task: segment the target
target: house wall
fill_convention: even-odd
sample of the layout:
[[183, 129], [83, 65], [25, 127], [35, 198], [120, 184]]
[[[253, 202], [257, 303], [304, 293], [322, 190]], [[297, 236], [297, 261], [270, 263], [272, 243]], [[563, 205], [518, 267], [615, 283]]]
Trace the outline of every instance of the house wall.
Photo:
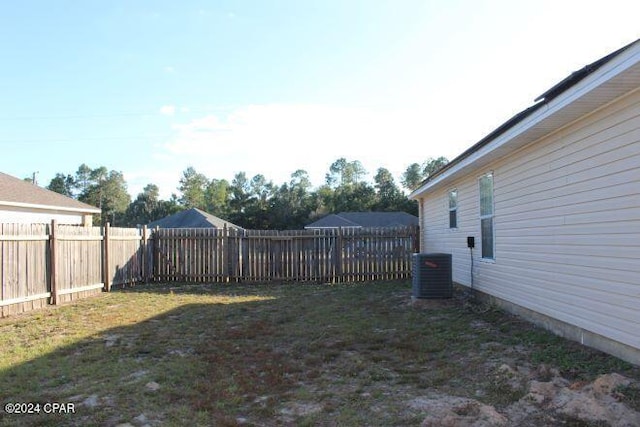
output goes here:
[[[539, 317], [556, 322], [555, 331], [563, 331], [558, 325], [573, 326], [574, 330], [563, 334], [640, 364], [640, 90], [636, 90], [591, 114], [481, 169], [469, 169], [465, 177], [427, 193], [421, 200], [422, 252], [447, 252], [453, 255], [453, 279], [466, 287], [471, 285], [470, 253], [466, 246], [466, 236], [475, 236], [473, 288], [514, 306], [517, 311], [532, 313]], [[490, 171], [494, 172], [495, 261], [480, 260], [479, 176]], [[458, 230], [448, 229], [448, 190], [458, 189]]]
[[84, 225], [91, 226], [92, 215], [87, 214], [49, 210], [34, 211], [30, 209], [15, 207], [2, 206], [0, 209], [0, 223], [50, 223], [54, 218], [59, 224], [80, 225]]

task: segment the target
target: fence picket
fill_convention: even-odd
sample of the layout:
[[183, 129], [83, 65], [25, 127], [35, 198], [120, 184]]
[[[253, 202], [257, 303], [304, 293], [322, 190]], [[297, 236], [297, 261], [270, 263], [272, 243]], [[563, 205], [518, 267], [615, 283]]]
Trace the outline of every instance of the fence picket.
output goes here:
[[62, 303], [98, 293], [102, 287], [121, 286], [141, 282], [238, 282], [289, 281], [344, 282], [409, 278], [411, 271], [411, 253], [417, 252], [418, 232], [417, 227], [390, 229], [340, 229], [283, 231], [220, 229], [142, 229], [107, 227], [87, 227], [63, 225], [53, 224], [0, 224], [0, 316], [42, 307], [48, 303]]
[[159, 254], [153, 258], [162, 265], [156, 267], [156, 280], [197, 282], [210, 281], [313, 281], [359, 281], [381, 279], [394, 279], [408, 277], [410, 270], [410, 255], [414, 252], [413, 243], [417, 230], [390, 229], [363, 229], [285, 231], [247, 230], [175, 229], [171, 230], [156, 230], [149, 240], [154, 242]]

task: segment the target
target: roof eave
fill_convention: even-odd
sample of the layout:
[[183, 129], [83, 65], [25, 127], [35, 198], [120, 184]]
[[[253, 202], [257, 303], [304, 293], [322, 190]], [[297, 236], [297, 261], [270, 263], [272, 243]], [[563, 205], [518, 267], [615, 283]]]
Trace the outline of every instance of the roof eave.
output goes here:
[[[569, 87], [565, 87], [564, 92], [556, 94], [551, 100], [540, 102], [518, 114], [453, 160], [407, 196], [413, 200], [420, 199], [424, 193], [452, 180], [474, 165], [478, 167], [558, 130], [589, 113], [584, 111], [585, 105], [598, 104], [598, 108], [637, 88], [640, 77], [640, 41], [637, 41], [616, 52], [617, 56], [611, 60], [611, 55], [607, 55], [608, 63], [599, 65], [597, 69]], [[580, 107], [574, 104], [577, 100], [581, 101]], [[631, 74], [634, 78], [626, 78]]]
[[22, 208], [43, 210], [52, 211], [50, 210], [59, 211], [70, 212], [74, 213], [95, 214], [101, 213], [101, 210], [97, 208], [81, 208], [67, 207], [51, 205], [47, 205], [26, 203], [5, 201], [0, 201], [0, 206], [6, 206]]

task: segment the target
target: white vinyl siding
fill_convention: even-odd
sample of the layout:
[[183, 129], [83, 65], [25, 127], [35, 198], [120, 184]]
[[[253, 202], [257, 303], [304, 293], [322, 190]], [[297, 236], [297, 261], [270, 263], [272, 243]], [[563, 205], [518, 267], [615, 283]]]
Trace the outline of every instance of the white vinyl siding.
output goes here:
[[[470, 168], [463, 177], [447, 184], [447, 188], [457, 187], [460, 204], [458, 211], [458, 233], [448, 233], [441, 210], [447, 203], [448, 191], [435, 189], [422, 195], [424, 252], [447, 252], [453, 255], [453, 277], [456, 282], [469, 286], [471, 275], [466, 236], [481, 237], [478, 175], [487, 170], [493, 170], [495, 249], [500, 261], [495, 263], [474, 263], [474, 287], [488, 294], [633, 347], [640, 349], [640, 211], [640, 91], [635, 91], [587, 116], [478, 170]], [[473, 250], [474, 258], [482, 255]]]
[[56, 220], [60, 224], [80, 225], [84, 223], [86, 214], [55, 211], [45, 211], [43, 210], [37, 211], [24, 208], [10, 207], [2, 207], [0, 210], [0, 223], [51, 223], [52, 220]]
[[470, 285], [471, 281], [470, 268], [471, 268], [470, 253], [466, 241], [466, 236], [476, 236], [476, 247], [479, 247], [479, 228], [478, 215], [479, 203], [477, 181], [466, 182], [457, 187], [458, 208], [457, 213], [457, 230], [454, 234], [448, 230], [448, 218], [441, 212], [448, 207], [448, 191], [438, 191], [421, 204], [422, 211], [421, 224], [423, 247], [422, 252], [443, 252], [452, 254], [453, 272], [453, 280], [461, 284]]

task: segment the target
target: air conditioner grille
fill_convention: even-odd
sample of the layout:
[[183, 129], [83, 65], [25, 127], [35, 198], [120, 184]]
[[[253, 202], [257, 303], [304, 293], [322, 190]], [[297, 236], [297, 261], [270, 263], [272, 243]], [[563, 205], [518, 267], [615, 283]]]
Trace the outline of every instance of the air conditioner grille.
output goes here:
[[453, 293], [452, 278], [452, 259], [451, 254], [438, 253], [413, 254], [412, 273], [412, 285], [413, 297], [418, 298], [451, 298]]

